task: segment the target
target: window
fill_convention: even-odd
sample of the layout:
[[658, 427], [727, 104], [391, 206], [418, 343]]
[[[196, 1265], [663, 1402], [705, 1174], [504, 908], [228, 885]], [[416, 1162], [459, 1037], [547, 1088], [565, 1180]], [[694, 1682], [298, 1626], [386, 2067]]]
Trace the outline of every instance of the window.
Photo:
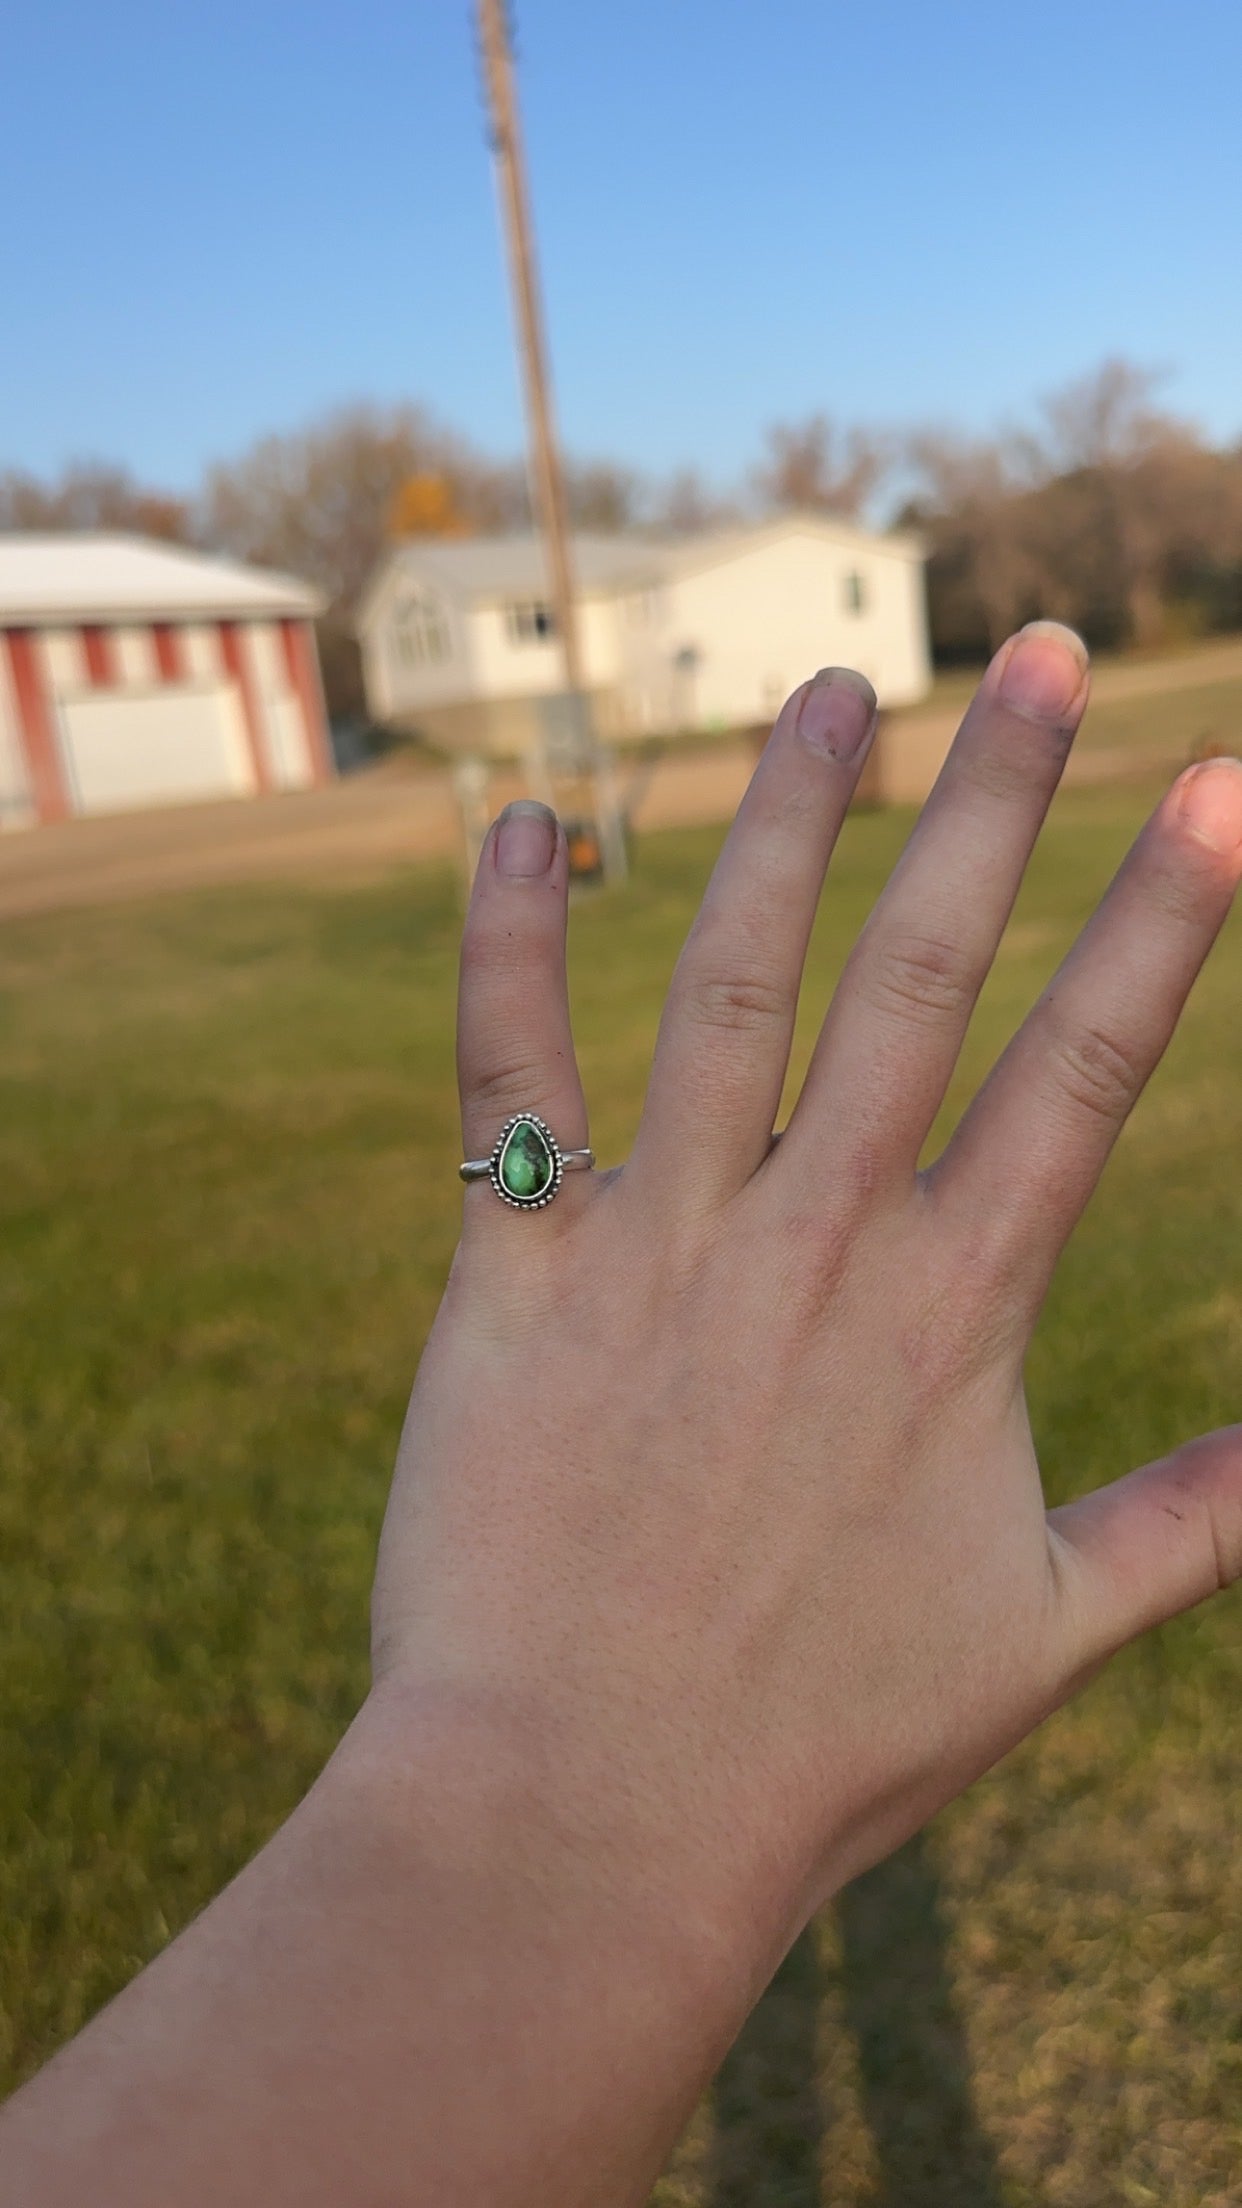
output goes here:
[[842, 591], [844, 609], [851, 614], [862, 614], [867, 608], [867, 585], [865, 576], [856, 570], [845, 573]]
[[556, 634], [555, 619], [551, 608], [544, 602], [531, 600], [511, 603], [506, 609], [506, 624], [510, 640], [519, 645], [546, 641]]
[[396, 659], [405, 667], [415, 668], [439, 662], [451, 657], [451, 640], [445, 612], [439, 600], [425, 589], [411, 589], [397, 603], [393, 622], [393, 642]]

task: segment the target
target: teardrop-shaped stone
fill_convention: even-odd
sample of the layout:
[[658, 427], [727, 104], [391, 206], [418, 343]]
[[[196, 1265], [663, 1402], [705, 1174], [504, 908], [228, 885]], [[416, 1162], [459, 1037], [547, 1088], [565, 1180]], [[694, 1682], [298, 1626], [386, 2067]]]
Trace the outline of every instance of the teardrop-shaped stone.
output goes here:
[[531, 1201], [543, 1195], [554, 1177], [554, 1158], [546, 1138], [538, 1126], [530, 1119], [519, 1119], [507, 1136], [498, 1163], [498, 1177], [505, 1192], [520, 1200]]

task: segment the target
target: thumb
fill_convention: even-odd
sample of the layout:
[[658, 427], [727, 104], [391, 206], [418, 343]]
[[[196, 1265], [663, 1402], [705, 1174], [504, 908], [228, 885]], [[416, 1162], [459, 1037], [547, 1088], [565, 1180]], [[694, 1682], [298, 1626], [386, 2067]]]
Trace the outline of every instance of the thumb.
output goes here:
[[1203, 1437], [1093, 1493], [1049, 1513], [1048, 1526], [1058, 1545], [1078, 1645], [1076, 1669], [1096, 1664], [1148, 1628], [1175, 1616], [1242, 1578], [1242, 1425], [1233, 1425]]

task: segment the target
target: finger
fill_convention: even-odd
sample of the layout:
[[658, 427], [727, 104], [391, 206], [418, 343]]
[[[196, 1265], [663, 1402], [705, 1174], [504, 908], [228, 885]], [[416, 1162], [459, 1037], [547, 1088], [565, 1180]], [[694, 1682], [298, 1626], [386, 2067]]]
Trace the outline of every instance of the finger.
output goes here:
[[1130, 1110], [1166, 1048], [1196, 975], [1228, 911], [1242, 868], [1242, 765], [1222, 758], [1191, 768], [1175, 784], [1137, 841], [1099, 908], [974, 1101], [928, 1181], [937, 1201], [956, 1210], [962, 1231], [980, 1263], [1024, 1284], [1027, 1311], [1041, 1303], [1054, 1263], [1088, 1199]]
[[[566, 967], [568, 860], [565, 838], [553, 814], [543, 805], [523, 800], [507, 807], [484, 840], [462, 939], [457, 1052], [465, 1156], [487, 1156], [504, 1121], [520, 1111], [532, 1110], [547, 1122], [563, 1149], [581, 1147], [587, 1142], [587, 1117], [570, 1028]], [[486, 1183], [466, 1196], [495, 1202]]]
[[628, 1172], [632, 1185], [676, 1192], [678, 1203], [701, 1206], [740, 1188], [767, 1155], [785, 1074], [804, 960], [826, 866], [874, 731], [877, 703], [870, 683], [852, 671], [829, 667], [795, 692], [782, 709], [730, 831], [676, 970], [662, 1019], [643, 1122]]
[[1172, 1454], [1048, 1515], [1064, 1606], [1068, 1674], [1088, 1670], [1143, 1631], [1177, 1615], [1242, 1578], [1242, 1426], [1233, 1426], [1193, 1441]]
[[802, 1177], [830, 1121], [835, 1141], [860, 1139], [881, 1175], [909, 1181], [952, 1073], [978, 993], [987, 975], [1086, 702], [1088, 683], [1086, 650], [1072, 631], [1044, 622], [1032, 624], [1001, 648], [983, 678], [916, 827], [852, 954], [829, 1012], [789, 1128], [788, 1164]]

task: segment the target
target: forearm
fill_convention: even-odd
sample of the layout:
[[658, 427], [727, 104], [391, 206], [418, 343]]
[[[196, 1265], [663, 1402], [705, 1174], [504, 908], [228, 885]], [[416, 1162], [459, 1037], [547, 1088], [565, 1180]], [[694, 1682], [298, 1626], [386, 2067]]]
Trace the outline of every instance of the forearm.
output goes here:
[[166, 2208], [218, 2203], [371, 2208], [369, 2204], [483, 2202], [494, 2208], [641, 2201], [685, 2117], [759, 1988], [739, 1925], [721, 1922], [659, 1866], [634, 1865], [632, 1878], [574, 1846], [561, 1804], [547, 1803], [518, 1757], [484, 1753], [481, 1738], [370, 1706], [304, 1805], [246, 1871], [0, 2118], [0, 2154], [8, 2183], [29, 2208]]

